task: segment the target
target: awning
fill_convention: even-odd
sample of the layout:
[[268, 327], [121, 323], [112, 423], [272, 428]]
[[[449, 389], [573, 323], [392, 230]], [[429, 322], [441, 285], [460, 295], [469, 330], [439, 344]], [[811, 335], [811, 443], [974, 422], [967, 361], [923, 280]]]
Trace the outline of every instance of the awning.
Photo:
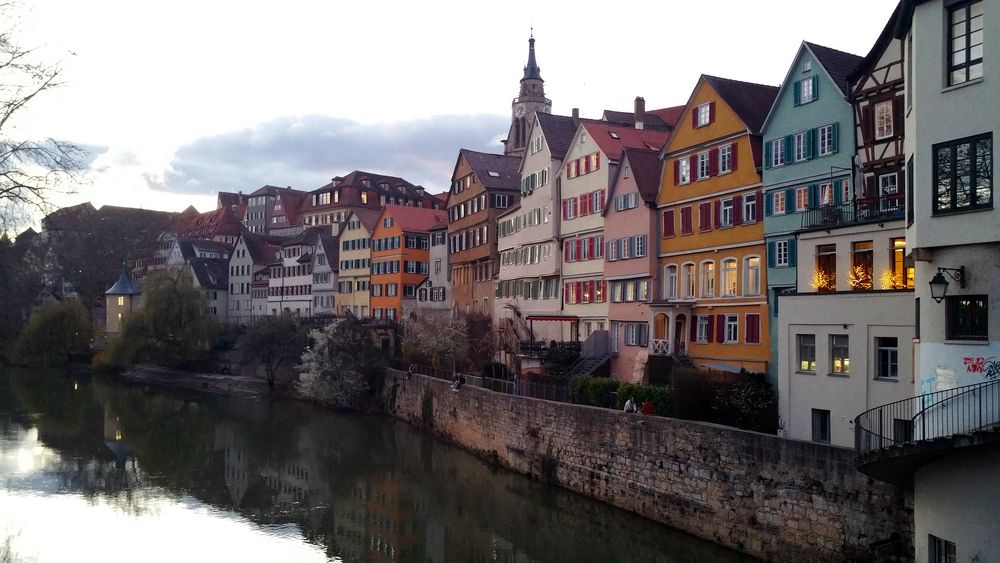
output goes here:
[[526, 317], [526, 320], [531, 321], [546, 321], [569, 322], [574, 322], [579, 320], [579, 318], [575, 316], [560, 316], [556, 315], [550, 316], [540, 316], [530, 316]]

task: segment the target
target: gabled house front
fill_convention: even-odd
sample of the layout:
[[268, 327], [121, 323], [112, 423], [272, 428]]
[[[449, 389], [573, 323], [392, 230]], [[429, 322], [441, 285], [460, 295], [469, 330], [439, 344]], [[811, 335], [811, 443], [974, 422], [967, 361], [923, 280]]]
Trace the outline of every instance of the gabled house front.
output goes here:
[[770, 358], [765, 288], [763, 222], [760, 168], [762, 153], [760, 128], [778, 92], [778, 88], [703, 75], [699, 80], [675, 129], [661, 154], [664, 166], [658, 200], [661, 221], [659, 254], [662, 278], [660, 298], [651, 305], [654, 314], [653, 325], [654, 353], [672, 356], [681, 362], [728, 371], [766, 371]]
[[351, 211], [346, 215], [340, 238], [339, 268], [337, 287], [337, 309], [340, 314], [349, 314], [359, 318], [367, 318], [371, 316], [370, 306], [371, 254], [371, 237], [381, 212], [376, 209], [359, 208]]

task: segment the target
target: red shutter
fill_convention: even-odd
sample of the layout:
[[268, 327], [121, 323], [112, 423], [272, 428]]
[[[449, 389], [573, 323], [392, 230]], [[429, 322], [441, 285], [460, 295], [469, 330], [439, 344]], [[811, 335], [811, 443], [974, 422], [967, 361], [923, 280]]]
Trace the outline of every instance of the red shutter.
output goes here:
[[[753, 220], [758, 221], [762, 220], [763, 215], [764, 197], [762, 191], [758, 190], [756, 194], [755, 216], [754, 216]], [[751, 220], [748, 217], [747, 220]]]
[[688, 206], [681, 209], [681, 234], [690, 234], [692, 231], [692, 207]]
[[568, 218], [568, 201], [564, 199], [562, 202], [562, 219], [565, 220]]
[[576, 240], [575, 238], [576, 252], [576, 258], [578, 262], [580, 260], [582, 256], [583, 240], [579, 238], [577, 238]]
[[707, 327], [706, 342], [712, 342], [713, 340], [715, 325], [712, 315], [707, 315], [708, 322]]
[[689, 342], [695, 342], [697, 339], [697, 324], [698, 315], [692, 315], [689, 319]]
[[698, 177], [698, 158], [696, 154], [690, 156], [690, 174], [692, 181]]
[[594, 153], [594, 167], [595, 171], [600, 169], [600, 165], [601, 159], [600, 152], [596, 152], [598, 153]]
[[726, 315], [715, 315], [716, 319], [716, 342], [721, 343], [725, 342], [725, 331]]
[[675, 159], [673, 162], [674, 174], [674, 186], [679, 185], [680, 174], [680, 170], [679, 159]]
[[904, 100], [903, 96], [896, 96], [893, 100], [892, 104], [893, 114], [893, 118], [894, 136], [899, 137], [903, 137], [905, 116], [904, 115]]
[[759, 328], [760, 314], [747, 314], [745, 317], [745, 326], [746, 324], [745, 333], [745, 341], [748, 343], [759, 343]]
[[709, 176], [717, 176], [719, 172], [719, 148], [712, 148], [709, 153]]
[[568, 241], [564, 241], [564, 260], [568, 262], [569, 260], [570, 262], [570, 252], [569, 254], [571, 241], [566, 240]]
[[674, 216], [674, 210], [667, 210], [663, 212], [663, 237], [671, 237], [675, 235]]
[[570, 303], [570, 284], [568, 283], [564, 283], [564, 293], [563, 297], [565, 303]]
[[698, 112], [696, 107], [692, 109], [691, 114], [691, 124], [693, 128], [697, 128], [698, 126]]
[[699, 227], [700, 231], [708, 231], [712, 229], [711, 218], [712, 211], [711, 210], [711, 203], [703, 203], [699, 205]]
[[567, 162], [566, 167], [566, 174], [567, 178], [571, 178], [571, 163], [569, 162]]
[[735, 196], [733, 206], [733, 225], [741, 225], [743, 221], [743, 211], [742, 207], [743, 201], [743, 196]]
[[574, 288], [575, 298], [574, 302], [578, 303], [585, 302], [583, 299], [582, 286], [581, 282], [576, 282], [573, 284]]
[[590, 160], [589, 155], [582, 157], [583, 163], [582, 169], [584, 174], [588, 173], [591, 171]]
[[582, 216], [590, 214], [589, 194], [583, 194], [578, 198], [579, 209], [578, 216]]
[[861, 130], [862, 134], [862, 143], [868, 145], [874, 140], [874, 122], [873, 105], [869, 104], [862, 108]]
[[721, 216], [721, 200], [714, 201], [714, 224], [717, 229], [722, 225]]
[[595, 280], [590, 280], [586, 282], [588, 285], [588, 289], [590, 297], [590, 302], [594, 303], [597, 302], [595, 289]]
[[606, 203], [606, 191], [607, 190], [604, 189], [600, 190], [599, 208], [603, 211], [604, 208]]
[[710, 102], [709, 105], [709, 122], [710, 124], [714, 122], [715, 120], [716, 108], [715, 110], [716, 103], [714, 102]]
[[595, 256], [595, 242], [594, 237], [590, 237], [586, 239], [587, 241], [588, 251], [588, 255], [592, 260]]
[[731, 152], [731, 170], [735, 171], [738, 167], [737, 162], [738, 164], [738, 143], [733, 142], [731, 146], [732, 147]]

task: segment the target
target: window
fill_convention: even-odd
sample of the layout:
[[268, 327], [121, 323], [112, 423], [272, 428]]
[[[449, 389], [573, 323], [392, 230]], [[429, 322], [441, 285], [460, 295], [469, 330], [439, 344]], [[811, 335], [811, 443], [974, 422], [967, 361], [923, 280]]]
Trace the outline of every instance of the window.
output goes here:
[[834, 204], [834, 191], [832, 183], [824, 183], [819, 185], [820, 191], [820, 204], [824, 206]]
[[808, 186], [804, 186], [795, 189], [796, 205], [795, 207], [796, 211], [804, 211], [809, 209], [809, 190]]
[[983, 37], [984, 31], [983, 4], [981, 0], [960, 3], [949, 8], [949, 25], [948, 46], [947, 83], [950, 87], [983, 77]]
[[798, 371], [805, 372], [816, 372], [815, 334], [799, 334], [797, 337], [798, 363]]
[[784, 165], [784, 138], [780, 138], [771, 141], [771, 166], [776, 167]]
[[683, 264], [683, 279], [682, 279], [684, 291], [683, 297], [688, 298], [694, 298], [695, 294], [695, 267], [693, 263]]
[[648, 324], [644, 323], [623, 323], [624, 335], [624, 344], [630, 346], [648, 346]]
[[992, 133], [933, 146], [933, 153], [935, 157], [933, 174], [935, 185], [934, 214], [939, 214], [972, 209], [992, 207]]
[[668, 265], [665, 270], [665, 286], [664, 291], [666, 299], [676, 299], [678, 296], [678, 273], [676, 265]]
[[850, 371], [849, 346], [849, 337], [846, 335], [830, 335], [830, 341], [831, 363], [831, 372], [835, 374], [848, 375]]
[[776, 191], [772, 193], [772, 214], [777, 215], [784, 214], [786, 210], [785, 191]]
[[800, 104], [806, 104], [816, 99], [816, 77], [811, 77], [806, 79], [799, 81], [798, 85], [799, 101]]
[[[751, 296], [755, 296], [760, 294], [760, 258], [756, 256], [744, 258], [744, 295]], [[787, 260], [787, 241], [782, 241], [786, 243], [786, 262]]]
[[734, 199], [727, 199], [721, 201], [721, 226], [725, 227], [733, 225], [734, 215]]
[[727, 314], [725, 317], [725, 343], [739, 343], [738, 334], [739, 316], [736, 314]]
[[709, 341], [709, 332], [711, 317], [703, 315], [697, 316], [696, 333], [696, 341], [704, 343]]
[[836, 290], [836, 244], [828, 244], [816, 246], [816, 270], [812, 283], [812, 287], [818, 291], [823, 292], [832, 291]]
[[819, 127], [819, 155], [824, 156], [832, 154], [836, 151], [836, 145], [834, 139], [834, 125], [830, 124]]
[[722, 288], [723, 296], [727, 296], [732, 297], [737, 295], [738, 286], [737, 277], [737, 261], [734, 257], [733, 259], [725, 259], [722, 263]]
[[812, 68], [812, 60], [807, 58], [802, 60], [802, 72], [809, 72]]
[[123, 296], [118, 296], [117, 299], [117, 305], [120, 306], [124, 306], [125, 303], [123, 302], [125, 301]]
[[956, 544], [928, 533], [928, 563], [955, 563], [957, 560], [957, 553]]
[[794, 160], [797, 162], [806, 160], [808, 157], [808, 152], [807, 148], [808, 136], [806, 132], [799, 132], [794, 135]]
[[895, 238], [891, 240], [893, 257], [891, 271], [891, 278], [888, 284], [883, 284], [882, 289], [894, 289], [913, 288], [914, 276], [914, 269], [912, 265], [912, 261], [908, 261], [906, 257], [906, 246], [904, 238]]
[[625, 166], [623, 172], [623, 178], [628, 179], [630, 176], [630, 168], [629, 166]]
[[709, 152], [704, 152], [697, 155], [697, 179], [707, 179], [710, 175], [710, 171]]
[[782, 267], [789, 266], [789, 240], [779, 240], [775, 242], [775, 258], [774, 262], [776, 267]]
[[743, 195], [743, 214], [742, 219], [744, 223], [755, 222], [757, 219], [757, 193], [751, 193]]
[[503, 209], [508, 207], [509, 201], [509, 196], [505, 194], [495, 194], [495, 207], [499, 209]]
[[880, 202], [880, 211], [885, 212], [894, 211], [900, 209], [901, 205], [901, 200], [898, 196], [898, 178], [896, 173], [891, 173], [878, 176], [878, 182]]
[[719, 148], [719, 173], [722, 174], [730, 172], [733, 170], [733, 155], [735, 144], [731, 144]]
[[965, 340], [988, 341], [988, 297], [984, 295], [963, 295], [946, 297], [946, 340]]
[[711, 261], [702, 263], [701, 271], [702, 289], [701, 293], [702, 297], [715, 297], [715, 264]]
[[391, 228], [393, 225], [393, 218], [391, 217], [385, 217], [383, 221], [383, 224], [384, 228]]
[[709, 124], [711, 119], [711, 103], [706, 103], [697, 107], [696, 127], [701, 127], [705, 126]]
[[813, 442], [830, 443], [830, 411], [822, 409], [812, 409], [812, 438]]
[[690, 159], [686, 158], [677, 159], [678, 177], [678, 184], [688, 184], [691, 180]]
[[876, 378], [890, 378], [894, 379], [898, 377], [898, 339], [894, 337], [878, 337], [875, 339], [876, 349]]
[[849, 278], [849, 282], [853, 290], [869, 290], [873, 289], [873, 250], [874, 246], [872, 241], [858, 241], [852, 243], [852, 268]]
[[874, 104], [875, 135], [876, 141], [894, 136], [893, 109], [893, 100], [887, 100]]

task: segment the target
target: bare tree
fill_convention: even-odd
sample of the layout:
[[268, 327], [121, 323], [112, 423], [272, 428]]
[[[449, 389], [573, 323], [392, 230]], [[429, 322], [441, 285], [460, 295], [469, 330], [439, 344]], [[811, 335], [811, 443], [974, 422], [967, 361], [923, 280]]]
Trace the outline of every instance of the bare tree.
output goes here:
[[22, 138], [17, 130], [17, 119], [34, 99], [61, 84], [59, 80], [62, 70], [59, 64], [47, 64], [39, 59], [37, 49], [23, 47], [18, 41], [15, 33], [20, 9], [19, 1], [0, 2], [0, 22], [6, 22], [0, 32], [0, 232], [10, 231], [30, 222], [30, 218], [38, 212], [44, 213], [51, 209], [51, 197], [57, 193], [72, 193], [72, 183], [79, 180], [85, 166], [85, 152], [81, 147], [64, 141], [51, 138], [38, 139]]

